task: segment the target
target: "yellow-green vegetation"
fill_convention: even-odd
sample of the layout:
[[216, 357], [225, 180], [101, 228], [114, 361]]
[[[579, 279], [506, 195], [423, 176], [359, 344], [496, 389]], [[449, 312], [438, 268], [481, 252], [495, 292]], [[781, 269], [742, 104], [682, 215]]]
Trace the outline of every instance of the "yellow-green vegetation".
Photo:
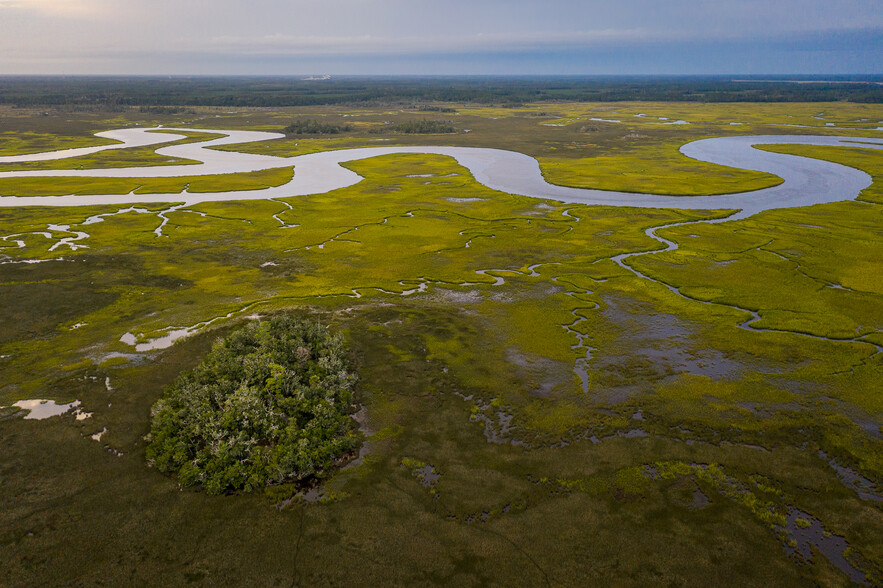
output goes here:
[[[502, 147], [537, 156], [546, 179], [555, 184], [608, 190], [679, 195], [721, 194], [774, 186], [781, 180], [768, 174], [724, 167], [688, 159], [677, 150], [686, 142], [714, 136], [737, 134], [786, 134], [803, 133], [875, 136], [876, 118], [874, 105], [846, 104], [833, 108], [824, 104], [653, 104], [628, 102], [615, 104], [544, 104], [520, 108], [458, 107], [456, 126], [470, 132], [444, 135], [444, 145]], [[238, 150], [267, 155], [292, 156], [332, 149], [376, 146], [379, 136], [385, 145], [438, 145], [440, 137], [396, 134], [396, 124], [413, 121], [415, 110], [361, 111], [325, 108], [326, 124], [349, 124], [353, 131], [330, 138], [290, 138], [249, 145], [220, 147], [225, 150]], [[450, 113], [435, 114], [440, 123], [450, 119]], [[826, 126], [829, 122], [846, 130]], [[680, 120], [690, 124], [671, 124]]]
[[37, 153], [45, 151], [109, 145], [116, 143], [115, 141], [92, 136], [61, 136], [49, 133], [39, 133], [28, 131], [21, 132], [5, 131], [0, 134], [0, 156], [13, 156]]
[[[662, 249], [644, 230], [674, 223], [720, 218], [730, 211], [687, 211], [565, 205], [499, 193], [477, 184], [454, 160], [442, 156], [390, 155], [347, 164], [366, 180], [326, 194], [281, 200], [122, 207], [0, 209], [0, 406], [30, 397], [79, 402], [88, 419], [68, 415], [37, 421], [0, 411], [0, 441], [5, 449], [0, 497], [10, 507], [0, 514], [0, 584], [77, 583], [85, 570], [109, 583], [175, 583], [222, 578], [231, 584], [300, 584], [777, 585], [846, 584], [847, 576], [818, 551], [810, 561], [782, 549], [795, 540], [778, 527], [798, 508], [797, 528], [816, 522], [849, 544], [847, 559], [874, 584], [883, 578], [883, 513], [880, 506], [883, 446], [880, 439], [883, 324], [880, 155], [867, 149], [774, 148], [838, 161], [868, 171], [876, 181], [857, 202], [770, 211], [745, 220], [658, 229], [680, 249], [626, 259], [645, 279], [611, 260], [618, 254]], [[324, 479], [319, 496], [298, 498], [290, 484], [262, 493], [208, 498], [145, 466], [150, 408], [178, 376], [202, 362], [216, 340], [248, 318], [293, 308], [306, 309], [344, 335], [361, 378], [356, 390], [365, 445], [358, 459]], [[666, 171], [673, 164], [712, 192], [759, 186], [770, 178], [678, 161], [677, 144], [716, 133], [795, 131], [778, 125], [883, 120], [879, 107], [844, 104], [685, 105], [624, 103], [610, 106], [544, 104], [500, 111], [463, 105], [437, 116], [472, 132], [451, 134], [449, 143], [509, 148], [569, 162], [559, 173], [569, 174], [604, 156], [610, 170], [646, 170], [663, 191], [678, 191], [679, 174]], [[282, 127], [296, 114], [354, 128], [339, 139], [281, 140], [248, 146], [254, 152], [294, 156], [302, 150], [369, 144], [368, 123], [414, 119], [415, 110], [312, 109], [226, 113], [207, 111], [163, 123], [237, 128]], [[72, 183], [55, 191], [113, 189], [116, 181]], [[438, 137], [390, 137], [388, 144], [438, 142]], [[650, 125], [649, 116], [688, 120], [690, 125]], [[609, 188], [628, 189], [628, 177], [609, 172]], [[635, 123], [586, 122], [579, 117], [618, 119], [630, 113]], [[232, 189], [231, 176], [204, 179], [218, 189]], [[554, 115], [575, 119], [565, 127], [543, 127]], [[647, 138], [623, 138], [633, 125]], [[161, 338], [184, 333], [174, 345]]]
[[716, 165], [688, 159], [678, 151], [679, 143], [637, 149], [628, 155], [582, 158], [575, 160], [568, 158], [543, 158], [539, 160], [544, 176], [550, 183], [568, 186], [596, 189], [684, 196], [741, 192], [769, 187], [781, 183], [781, 179], [771, 175], [736, 169], [726, 169]]
[[157, 131], [149, 131], [161, 135], [171, 133], [185, 136], [188, 138], [168, 142], [157, 145], [146, 147], [105, 150], [90, 155], [54, 160], [0, 164], [0, 171], [68, 169], [100, 169], [120, 167], [130, 167], [168, 165], [187, 165], [201, 163], [196, 161], [181, 158], [169, 157], [157, 154], [156, 149], [169, 146], [211, 140], [222, 136], [217, 134], [193, 132]]
[[260, 171], [202, 176], [191, 176], [160, 178], [78, 178], [74, 177], [30, 178], [8, 178], [0, 179], [0, 194], [12, 196], [49, 196], [75, 194], [119, 194], [176, 193], [186, 191], [191, 193], [248, 190], [258, 190], [281, 185], [291, 181], [293, 171], [291, 166]]

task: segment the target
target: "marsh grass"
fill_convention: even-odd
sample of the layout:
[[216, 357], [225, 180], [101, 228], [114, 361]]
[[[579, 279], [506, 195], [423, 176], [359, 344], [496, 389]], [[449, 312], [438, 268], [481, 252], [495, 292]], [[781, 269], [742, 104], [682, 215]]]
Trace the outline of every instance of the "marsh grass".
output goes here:
[[[845, 582], [845, 577], [819, 553], [809, 562], [787, 555], [774, 525], [785, 506], [800, 507], [850, 543], [850, 559], [879, 584], [883, 562], [883, 530], [879, 507], [842, 483], [819, 450], [878, 484], [883, 480], [879, 355], [866, 343], [836, 340], [846, 336], [880, 340], [879, 222], [878, 182], [857, 202], [767, 212], [742, 221], [660, 229], [680, 250], [628, 260], [655, 280], [678, 286], [687, 298], [612, 263], [615, 254], [660, 249], [645, 228], [718, 216], [719, 212], [584, 207], [500, 194], [478, 184], [449, 157], [411, 155], [381, 157], [347, 164], [366, 181], [328, 194], [274, 201], [207, 203], [163, 213], [169, 220], [157, 237], [163, 205], [150, 205], [82, 227], [84, 219], [112, 208], [0, 210], [3, 237], [0, 260], [56, 259], [42, 264], [0, 264], [0, 319], [5, 327], [0, 349], [0, 405], [24, 398], [78, 399], [93, 416], [80, 422], [70, 415], [34, 422], [0, 411], [3, 452], [0, 527], [0, 584], [76, 584], [87, 573], [108, 583], [172, 584], [219, 579], [232, 584], [350, 583], [795, 585]], [[146, 466], [144, 454], [150, 407], [178, 374], [198, 364], [218, 337], [249, 315], [294, 307], [310, 310], [345, 335], [361, 377], [356, 396], [365, 407], [368, 450], [361, 463], [325, 479], [322, 503], [286, 502], [292, 493], [217, 498], [186, 490]], [[615, 114], [593, 105], [545, 105], [521, 109], [458, 108], [458, 124], [474, 132], [450, 136], [466, 144], [500, 145], [504, 137], [548, 156], [581, 132], [599, 146], [575, 148], [574, 169], [610, 146], [610, 166], [636, 166], [643, 150], [660, 156], [645, 172], [665, 178], [676, 136], [688, 140], [743, 116], [752, 133], [793, 116], [805, 124], [821, 109], [838, 121], [878, 116], [872, 105], [679, 105], [617, 104]], [[623, 128], [542, 127], [535, 110], [570, 117], [618, 118], [629, 112], [683, 118], [692, 125], [657, 127], [638, 121], [647, 143], [624, 148]], [[196, 111], [206, 125], [257, 128], [290, 120], [290, 113]], [[194, 325], [197, 332], [165, 350], [138, 353], [119, 338], [131, 332], [140, 343]], [[862, 150], [812, 150], [879, 175], [876, 158]], [[47, 230], [50, 222], [88, 231], [87, 249], [49, 248], [68, 233]], [[343, 121], [401, 116], [367, 109], [326, 109], [331, 123]], [[401, 460], [430, 465], [441, 475], [430, 492]], [[739, 327], [752, 315], [733, 306], [757, 310], [769, 331]], [[293, 143], [275, 140], [249, 149], [289, 153]], [[573, 368], [582, 357], [590, 375], [587, 394]], [[353, 136], [310, 144], [319, 149], [363, 141]], [[728, 171], [695, 169], [711, 187]], [[285, 181], [290, 169], [248, 182]], [[230, 186], [224, 176], [204, 179], [209, 187]], [[712, 374], [715, 363], [732, 367]], [[99, 442], [89, 437], [107, 427]]]
[[39, 133], [31, 131], [18, 132], [14, 131], [4, 131], [0, 136], [0, 156], [12, 156], [38, 153], [46, 151], [108, 145], [113, 145], [115, 141], [95, 137], [83, 136], [61, 136], [50, 133]]
[[113, 178], [105, 179], [60, 177], [54, 178], [10, 178], [0, 179], [0, 194], [7, 196], [49, 196], [75, 194], [93, 195], [130, 193], [137, 194], [155, 193], [206, 192], [216, 192], [232, 190], [257, 190], [281, 185], [291, 181], [293, 171], [291, 167], [283, 167], [261, 171], [203, 176], [160, 178]]
[[[172, 134], [185, 135], [187, 138], [145, 147], [105, 150], [90, 155], [54, 160], [0, 164], [0, 171], [4, 171], [68, 169], [101, 169], [121, 167], [151, 166], [162, 165], [186, 165], [200, 163], [196, 161], [165, 156], [155, 153], [156, 149], [176, 145], [212, 140], [222, 136], [217, 134], [194, 132], [181, 132], [167, 131]], [[167, 133], [160, 131], [154, 131], [160, 136]], [[57, 150], [53, 148], [46, 151]]]

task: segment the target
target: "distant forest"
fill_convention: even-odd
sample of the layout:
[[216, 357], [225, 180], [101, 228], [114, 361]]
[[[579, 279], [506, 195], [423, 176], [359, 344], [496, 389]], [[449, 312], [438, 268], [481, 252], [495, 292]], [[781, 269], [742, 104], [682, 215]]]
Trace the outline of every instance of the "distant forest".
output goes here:
[[756, 76], [698, 77], [526, 77], [363, 77], [345, 76], [322, 80], [280, 77], [183, 77], [0, 76], [0, 104], [22, 107], [58, 106], [115, 108], [138, 107], [146, 108], [198, 106], [271, 107], [345, 104], [473, 103], [512, 106], [541, 101], [677, 101], [700, 102], [807, 102], [840, 101], [883, 103], [883, 76], [787, 77]]

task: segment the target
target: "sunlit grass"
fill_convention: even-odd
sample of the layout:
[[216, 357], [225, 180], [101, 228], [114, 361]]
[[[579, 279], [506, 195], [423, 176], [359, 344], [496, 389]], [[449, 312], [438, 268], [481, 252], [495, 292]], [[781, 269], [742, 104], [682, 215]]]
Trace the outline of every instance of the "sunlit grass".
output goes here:
[[[15, 507], [0, 516], [0, 526], [18, 538], [0, 582], [32, 585], [39, 576], [71, 584], [87, 561], [70, 544], [89, 543], [89, 568], [108, 582], [126, 583], [133, 568], [146, 583], [160, 583], [202, 570], [233, 583], [291, 583], [291, 570], [276, 561], [281, 549], [296, 551], [301, 580], [400, 583], [481, 583], [495, 577], [517, 583], [826, 584], [845, 579], [820, 553], [804, 566], [785, 554], [773, 524], [792, 506], [807, 511], [849, 542], [852, 557], [877, 581], [883, 561], [883, 531], [876, 502], [861, 500], [826, 462], [832, 458], [877, 483], [883, 476], [879, 433], [883, 368], [873, 346], [853, 338], [883, 342], [878, 154], [859, 149], [774, 147], [865, 168], [876, 180], [859, 201], [771, 211], [740, 221], [659, 229], [679, 250], [631, 258], [627, 263], [682, 293], [634, 275], [609, 257], [661, 247], [643, 232], [649, 227], [721, 216], [721, 211], [650, 210], [572, 205], [502, 194], [479, 185], [452, 158], [412, 154], [385, 156], [346, 164], [366, 180], [326, 194], [272, 201], [210, 202], [169, 211], [172, 205], [148, 204], [85, 226], [83, 220], [118, 207], [0, 209], [0, 261], [55, 259], [41, 264], [1, 264], [0, 406], [24, 398], [79, 399], [92, 418], [0, 421], [0, 432], [12, 475], [4, 477], [2, 499]], [[208, 501], [147, 469], [142, 458], [150, 407], [180, 372], [200, 362], [215, 337], [252, 314], [293, 307], [346, 333], [358, 369], [370, 451], [360, 464], [323, 481], [324, 503], [274, 509], [289, 488], [270, 498], [234, 496]], [[548, 158], [570, 182], [587, 181], [593, 168], [608, 170], [594, 181], [619, 190], [647, 174], [658, 192], [740, 191], [769, 181], [767, 177], [685, 162], [675, 147], [737, 117], [759, 129], [793, 115], [803, 124], [823, 109], [837, 123], [880, 116], [872, 105], [691, 105], [615, 104], [617, 112], [683, 118], [704, 129], [640, 126], [648, 142], [624, 148], [623, 131], [600, 131], [597, 148], [580, 147], [575, 158]], [[56, 179], [0, 184], [0, 192], [15, 194], [165, 192], [257, 188], [289, 181], [291, 168], [251, 174], [147, 180]], [[463, 107], [460, 113], [500, 127], [475, 130], [477, 141], [500, 146], [509, 130], [517, 143], [542, 122], [531, 110]], [[140, 354], [119, 338], [128, 332], [144, 343], [172, 328], [195, 327], [195, 333], [164, 351]], [[360, 144], [367, 136], [295, 145], [288, 139], [248, 147], [283, 155]], [[253, 110], [216, 119], [206, 110], [205, 125], [269, 126], [292, 115]], [[559, 116], [609, 116], [596, 105], [542, 105]], [[430, 492], [401, 460], [429, 465], [441, 476]], [[73, 235], [48, 224], [88, 233], [75, 251], [57, 241]], [[52, 566], [21, 563], [52, 552]], [[585, 359], [588, 392], [573, 368]], [[543, 128], [546, 138], [578, 129]], [[741, 308], [758, 311], [762, 320], [742, 328], [752, 315]], [[107, 426], [100, 443], [89, 438]], [[587, 564], [617, 561], [613, 568]]]

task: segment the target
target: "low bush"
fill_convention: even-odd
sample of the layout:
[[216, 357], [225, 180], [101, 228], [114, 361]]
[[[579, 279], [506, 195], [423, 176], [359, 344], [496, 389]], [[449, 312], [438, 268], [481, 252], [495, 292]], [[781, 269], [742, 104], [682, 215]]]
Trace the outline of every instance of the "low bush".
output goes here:
[[305, 119], [296, 121], [284, 128], [284, 133], [297, 135], [316, 134], [322, 135], [333, 134], [338, 134], [344, 132], [348, 132], [353, 128], [349, 125], [337, 125], [323, 122], [311, 119]]
[[447, 133], [454, 133], [457, 131], [451, 121], [447, 121], [425, 120], [413, 120], [404, 122], [393, 126], [392, 129], [395, 132], [407, 134], [424, 134]]

